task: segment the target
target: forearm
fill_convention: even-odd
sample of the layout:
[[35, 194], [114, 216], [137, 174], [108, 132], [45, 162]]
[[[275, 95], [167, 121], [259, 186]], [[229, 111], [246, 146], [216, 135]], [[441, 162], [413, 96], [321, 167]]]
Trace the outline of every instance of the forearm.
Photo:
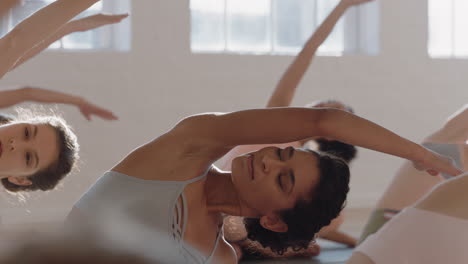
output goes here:
[[191, 135], [194, 139], [199, 137], [201, 144], [213, 144], [225, 147], [233, 147], [239, 145], [284, 143], [296, 141], [312, 137], [329, 137], [347, 143], [409, 159], [417, 157], [422, 147], [393, 133], [386, 129], [372, 122], [341, 110], [329, 108], [271, 108], [267, 109], [252, 109], [220, 115], [204, 115], [191, 117], [184, 122], [186, 133]]
[[0, 91], [0, 108], [5, 108], [10, 107], [23, 102], [26, 101], [27, 96], [25, 90], [26, 89], [21, 88], [20, 89], [16, 89], [4, 90]]
[[294, 96], [296, 89], [312, 61], [315, 55], [317, 50], [327, 38], [330, 34], [338, 21], [349, 7], [348, 5], [341, 1], [307, 41], [301, 51], [294, 60], [280, 80], [268, 102], [266, 107], [282, 107], [290, 105]]
[[81, 97], [63, 93], [39, 88], [23, 88], [24, 97], [23, 95], [24, 101], [30, 101], [44, 103], [54, 103], [63, 104], [76, 105], [76, 106], [80, 105], [83, 101]]
[[31, 49], [26, 52], [18, 61], [16, 61], [14, 65], [10, 70], [11, 71], [21, 65], [25, 62], [34, 57], [40, 53], [44, 50], [48, 48], [51, 44], [67, 35], [73, 33], [72, 28], [73, 30], [72, 25], [73, 21], [66, 24], [62, 27], [56, 32], [53, 35], [49, 36], [44, 40], [40, 42]]
[[372, 122], [349, 113], [342, 111], [328, 111], [321, 124], [321, 129], [323, 136], [330, 137], [343, 142], [400, 157], [411, 160], [417, 160], [425, 150], [419, 145], [411, 141], [401, 137], [387, 129], [380, 126]]
[[0, 78], [13, 67], [14, 64], [30, 49], [48, 37], [56, 32], [65, 24], [74, 17], [98, 1], [99, 0], [57, 0], [46, 7], [38, 11], [31, 16], [20, 23], [10, 32], [5, 37], [0, 40], [2, 48], [0, 51], [0, 57], [2, 57], [2, 61], [0, 65]]

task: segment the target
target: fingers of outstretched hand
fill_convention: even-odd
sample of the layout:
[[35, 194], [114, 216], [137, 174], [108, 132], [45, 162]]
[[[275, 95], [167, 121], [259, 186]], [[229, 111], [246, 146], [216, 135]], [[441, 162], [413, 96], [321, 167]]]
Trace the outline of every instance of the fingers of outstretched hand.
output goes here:
[[350, 5], [358, 5], [366, 3], [373, 1], [376, 1], [374, 0], [341, 0]]
[[118, 117], [116, 116], [111, 112], [106, 112], [108, 113], [105, 113], [101, 116], [104, 118], [108, 120], [118, 120]]
[[127, 13], [125, 14], [110, 15], [102, 14], [98, 15], [100, 16], [99, 19], [101, 19], [105, 21], [110, 24], [115, 23], [117, 23], [128, 17], [130, 15]]
[[437, 155], [432, 163], [433, 164], [428, 164], [428, 170], [426, 171], [432, 175], [438, 175], [430, 172], [440, 172], [448, 174], [452, 176], [456, 176], [462, 173], [463, 171], [456, 167], [455, 162], [450, 158], [441, 155]]
[[434, 167], [433, 169], [446, 173], [453, 176], [456, 176], [462, 173], [463, 173], [463, 171], [456, 167], [454, 160], [448, 157], [436, 154], [439, 156], [437, 158], [439, 159], [440, 167]]
[[128, 13], [124, 14], [114, 15], [114, 17], [120, 21], [128, 17], [130, 15]]
[[83, 113], [83, 114], [86, 119], [86, 120], [91, 121], [91, 118], [89, 113]]
[[432, 152], [432, 157], [426, 161], [418, 162], [413, 162], [413, 166], [418, 170], [425, 171], [431, 175], [436, 176], [440, 173], [444, 173], [448, 174], [452, 176], [456, 176], [462, 173], [463, 171], [456, 167], [454, 162], [451, 158], [437, 154], [437, 153]]
[[115, 114], [110, 111], [103, 109], [98, 108], [92, 113], [104, 119], [109, 120], [117, 120], [118, 118]]

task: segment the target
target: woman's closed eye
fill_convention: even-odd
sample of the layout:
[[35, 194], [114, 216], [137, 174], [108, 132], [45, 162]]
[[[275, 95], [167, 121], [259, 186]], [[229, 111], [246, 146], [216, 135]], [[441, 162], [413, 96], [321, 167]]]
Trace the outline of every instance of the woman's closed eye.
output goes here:
[[280, 173], [277, 177], [278, 186], [279, 186], [282, 191], [288, 194], [289, 194], [293, 191], [292, 190], [294, 183], [292, 178], [291, 175], [282, 173]]
[[32, 156], [30, 152], [26, 152], [25, 154], [25, 158], [26, 166], [30, 166], [31, 160], [31, 156]]
[[283, 191], [285, 191], [284, 186], [282, 174], [280, 174], [282, 173], [278, 174], [277, 179], [278, 186], [280, 187], [281, 191], [285, 192]]
[[28, 140], [30, 137], [30, 132], [28, 127], [25, 127], [24, 132], [25, 139]]
[[[291, 192], [293, 183], [291, 177], [287, 177], [290, 175], [283, 173], [285, 172], [280, 172], [277, 176], [277, 181], [278, 185], [282, 191], [289, 194]], [[282, 161], [283, 159], [281, 155], [284, 153], [284, 149], [278, 148], [277, 148], [276, 152], [279, 160]]]

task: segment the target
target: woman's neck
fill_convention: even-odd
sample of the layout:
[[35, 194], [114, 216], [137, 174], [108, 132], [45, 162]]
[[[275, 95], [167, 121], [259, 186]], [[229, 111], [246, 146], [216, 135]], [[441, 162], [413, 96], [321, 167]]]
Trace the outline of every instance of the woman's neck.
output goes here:
[[224, 172], [219, 170], [215, 168], [210, 171], [207, 177], [205, 185], [205, 194], [207, 207], [209, 212], [217, 212], [222, 213], [227, 215], [240, 216], [246, 216], [255, 217], [256, 214], [250, 209], [242, 203], [242, 202], [239, 198], [238, 192], [235, 188], [232, 182], [230, 172]]

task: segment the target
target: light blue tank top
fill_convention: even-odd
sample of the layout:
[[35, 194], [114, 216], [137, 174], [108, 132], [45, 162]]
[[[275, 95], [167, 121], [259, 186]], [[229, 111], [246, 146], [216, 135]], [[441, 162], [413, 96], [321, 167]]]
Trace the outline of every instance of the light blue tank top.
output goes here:
[[[464, 167], [463, 166], [459, 149], [459, 146], [456, 144], [434, 143], [423, 143], [422, 145], [427, 148], [441, 155], [451, 158], [452, 162], [457, 168], [461, 169]], [[446, 179], [453, 177], [450, 175], [442, 172], [442, 176]]]
[[[187, 221], [188, 211], [186, 200], [183, 192], [186, 186], [203, 178], [207, 175], [208, 169], [203, 175], [187, 181], [170, 181], [144, 180], [113, 171], [106, 172], [80, 199], [75, 205], [87, 221], [99, 221], [106, 212], [111, 214], [120, 213], [138, 222], [146, 227], [155, 230], [155, 237], [153, 242], [154, 246], [152, 253], [161, 263], [186, 263], [195, 264], [210, 263], [222, 236], [222, 226], [219, 230], [212, 253], [207, 257], [184, 241], [183, 238]], [[176, 216], [184, 215], [183, 220]], [[162, 238], [156, 235], [163, 234]]]

